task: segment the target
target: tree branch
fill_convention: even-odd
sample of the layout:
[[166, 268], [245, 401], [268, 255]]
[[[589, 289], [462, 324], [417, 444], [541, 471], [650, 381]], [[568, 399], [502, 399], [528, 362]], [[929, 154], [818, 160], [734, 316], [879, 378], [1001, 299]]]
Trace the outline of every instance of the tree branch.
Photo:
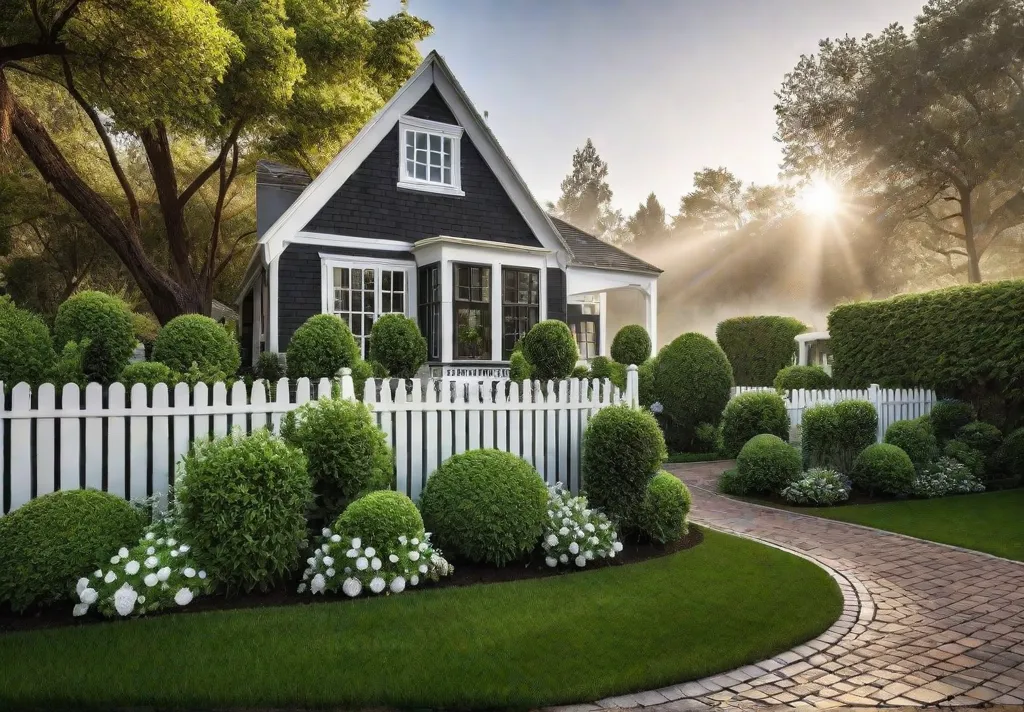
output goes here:
[[233, 144], [231, 166], [230, 171], [225, 170], [224, 162], [221, 162], [218, 192], [208, 249], [202, 272], [208, 279], [208, 283], [212, 283], [212, 277], [214, 270], [214, 262], [219, 240], [223, 211], [226, 195], [237, 171], [238, 161], [238, 151], [237, 144]]
[[50, 29], [50, 35], [51, 39], [56, 39], [56, 37], [63, 29], [66, 24], [77, 10], [78, 7], [82, 0], [72, 0], [64, 11], [59, 14]]
[[245, 121], [239, 119], [232, 128], [216, 159], [197, 176], [181, 194], [178, 198], [180, 206], [184, 207], [192, 197], [221, 166], [224, 162], [229, 152], [236, 142]]
[[20, 43], [3, 47], [0, 47], [0, 67], [11, 62], [43, 56], [61, 56], [70, 54], [65, 44], [61, 42], [42, 41], [33, 43]]
[[215, 281], [222, 273], [230, 263], [238, 247], [244, 238], [256, 234], [256, 230], [249, 230], [238, 236], [225, 256], [222, 260], [220, 265], [214, 270], [212, 281]]

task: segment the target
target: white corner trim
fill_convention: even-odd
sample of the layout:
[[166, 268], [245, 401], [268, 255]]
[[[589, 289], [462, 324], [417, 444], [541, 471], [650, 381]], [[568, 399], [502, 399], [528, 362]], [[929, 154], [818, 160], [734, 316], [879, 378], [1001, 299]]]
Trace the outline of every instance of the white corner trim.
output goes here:
[[319, 256], [323, 264], [330, 266], [395, 266], [403, 268], [416, 267], [415, 260], [407, 260], [384, 258], [379, 258], [363, 256], [329, 253], [320, 252]]
[[399, 124], [401, 128], [406, 128], [419, 129], [423, 131], [440, 134], [457, 139], [462, 137], [464, 130], [461, 126], [455, 125], [404, 115], [399, 118]]
[[526, 252], [545, 255], [553, 251], [545, 247], [538, 247], [470, 238], [447, 236], [437, 236], [420, 240], [414, 243], [411, 248], [413, 252], [435, 245], [447, 244], [468, 246], [487, 249], [506, 251]]
[[[401, 189], [432, 193], [457, 197], [465, 197], [465, 192], [458, 187], [424, 181], [408, 180], [404, 179], [398, 181], [396, 185]], [[455, 184], [460, 186], [460, 181]]]
[[276, 353], [279, 351], [278, 345], [279, 293], [278, 285], [279, 277], [279, 259], [275, 259], [268, 264], [268, 297], [269, 301], [268, 318], [268, 345], [267, 350]]
[[284, 244], [306, 244], [324, 246], [342, 247], [356, 249], [384, 251], [407, 252], [413, 250], [413, 243], [385, 239], [338, 235], [322, 233], [300, 232], [293, 237], [284, 240]]

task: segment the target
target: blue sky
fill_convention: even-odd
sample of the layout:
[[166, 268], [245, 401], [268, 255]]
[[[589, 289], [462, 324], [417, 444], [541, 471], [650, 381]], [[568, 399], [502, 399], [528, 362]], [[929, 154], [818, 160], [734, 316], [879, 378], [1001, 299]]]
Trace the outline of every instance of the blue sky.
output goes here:
[[[410, 0], [410, 11], [432, 22], [436, 33], [423, 44], [424, 53], [434, 48], [444, 56], [480, 111], [487, 111], [492, 129], [538, 199], [555, 200], [561, 180], [570, 169], [572, 152], [590, 136], [608, 166], [614, 205], [629, 214], [652, 189], [673, 214], [681, 196], [691, 188], [693, 172], [705, 166], [725, 165], [746, 181], [769, 182], [776, 177], [781, 153], [774, 136], [773, 93], [802, 53], [815, 52], [819, 38], [876, 32], [893, 21], [910, 25], [924, 0]], [[400, 9], [400, 0], [371, 0], [371, 16], [390, 14]]]

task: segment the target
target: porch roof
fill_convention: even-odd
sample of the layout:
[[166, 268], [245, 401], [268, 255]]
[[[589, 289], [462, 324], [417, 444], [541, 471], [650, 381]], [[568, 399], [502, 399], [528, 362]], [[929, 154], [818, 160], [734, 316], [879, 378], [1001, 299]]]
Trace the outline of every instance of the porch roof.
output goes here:
[[557, 217], [550, 216], [562, 239], [566, 244], [571, 255], [570, 266], [584, 267], [660, 275], [662, 270], [588, 233]]

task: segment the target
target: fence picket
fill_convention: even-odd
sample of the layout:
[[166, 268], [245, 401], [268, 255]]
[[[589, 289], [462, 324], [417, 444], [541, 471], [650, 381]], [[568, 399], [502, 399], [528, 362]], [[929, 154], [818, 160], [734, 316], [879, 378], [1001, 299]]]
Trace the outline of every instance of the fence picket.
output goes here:
[[473, 450], [481, 448], [482, 422], [482, 414], [478, 405], [480, 402], [480, 386], [475, 383], [471, 383], [466, 386], [466, 401], [471, 407], [475, 405], [478, 407], [467, 411], [466, 416], [468, 432], [468, 449]]
[[559, 407], [557, 411], [557, 436], [555, 440], [558, 451], [557, 481], [568, 487], [569, 471], [569, 452], [572, 442], [568, 429], [569, 381], [563, 380], [558, 382], [558, 396], [557, 400]]
[[[103, 417], [87, 417], [85, 421], [85, 488], [103, 489]], [[102, 414], [103, 408], [103, 388], [101, 384], [91, 383], [86, 386], [85, 393], [85, 411], [90, 414]]]
[[481, 417], [482, 421], [482, 447], [487, 448], [494, 448], [495, 444], [494, 432], [495, 428], [495, 414], [493, 409], [489, 407], [492, 402], [492, 393], [494, 389], [494, 384], [489, 381], [483, 384], [481, 390], [482, 413]]
[[[194, 419], [194, 441], [205, 440], [210, 437], [209, 420], [209, 416], [205, 415], [197, 415]], [[193, 388], [192, 396], [194, 405], [198, 408], [204, 408], [210, 404], [209, 393], [206, 384], [199, 382]]]
[[148, 442], [148, 394], [146, 385], [137, 383], [133, 385], [130, 391], [130, 410], [138, 414], [130, 417], [129, 428], [130, 449], [129, 460], [130, 465], [129, 474], [129, 497], [133, 499], [147, 496], [149, 455]]
[[439, 412], [441, 436], [440, 450], [441, 456], [439, 464], [450, 458], [453, 453], [453, 412], [447, 407], [452, 401], [452, 383], [441, 380], [438, 384], [439, 390]]
[[241, 379], [234, 383], [230, 392], [230, 403], [232, 407], [236, 412], [232, 413], [229, 426], [232, 431], [236, 428], [240, 428], [243, 433], [249, 432], [248, 423], [248, 415], [242, 409], [249, 403], [246, 385]]
[[[53, 418], [39, 418], [36, 423], [36, 497], [41, 496], [54, 491], [56, 483], [55, 478], [55, 427]], [[37, 407], [42, 411], [55, 409], [56, 399], [55, 389], [52, 384], [47, 383], [40, 385], [37, 394]]]
[[553, 486], [558, 480], [558, 444], [556, 440], [556, 411], [550, 406], [556, 406], [558, 401], [556, 385], [553, 381], [549, 380], [547, 386], [546, 403], [549, 407], [544, 409], [544, 417], [546, 424], [546, 451], [545, 478], [548, 485]]
[[81, 392], [79, 386], [73, 382], [64, 385], [62, 393], [61, 413], [67, 413], [69, 417], [62, 417], [60, 427], [61, 441], [59, 486], [63, 490], [80, 489], [80, 420], [77, 416], [81, 409]]
[[[173, 420], [174, 439], [173, 452], [175, 466], [188, 451], [191, 443], [190, 432], [190, 418], [187, 414], [183, 416], [175, 416]], [[191, 403], [189, 386], [184, 383], [179, 383], [174, 386], [173, 399], [176, 409], [180, 408], [186, 412]], [[173, 468], [169, 475], [172, 485], [176, 474]]]
[[[127, 495], [125, 463], [126, 465], [125, 434], [126, 421], [124, 417], [108, 417], [107, 430], [107, 491], [123, 497]], [[126, 403], [124, 386], [120, 383], [112, 383], [108, 390], [108, 408], [115, 411], [124, 409]], [[187, 384], [178, 384], [184, 387], [187, 391]]]
[[[507, 451], [521, 457], [523, 456], [521, 429], [521, 416], [523, 411], [510, 409], [507, 414], [508, 430], [508, 440]], [[520, 384], [510, 380], [508, 384], [508, 392], [507, 403], [514, 405], [519, 405], [522, 401], [520, 395]]]
[[[411, 496], [411, 488], [409, 464], [409, 450], [407, 438], [409, 412], [403, 409], [396, 408], [394, 415], [394, 453], [396, 461], [396, 472], [397, 490]], [[404, 405], [407, 400], [407, 392], [405, 383], [401, 380], [396, 386], [394, 403], [398, 406]]]
[[253, 412], [250, 417], [251, 427], [251, 432], [266, 427], [267, 421], [267, 417], [266, 412], [263, 412], [261, 407], [266, 405], [266, 391], [263, 380], [256, 380], [251, 389], [250, 404], [260, 409]]
[[[31, 453], [31, 435], [32, 421], [26, 420], [12, 420], [11, 424], [9, 445], [11, 450], [10, 467], [11, 482], [10, 487], [10, 499], [8, 503], [8, 512], [29, 501], [32, 497], [32, 482], [35, 474], [32, 470]], [[31, 388], [27, 383], [19, 383], [14, 388], [11, 395], [12, 405], [11, 411], [30, 410], [32, 401]]]
[[[409, 427], [410, 459], [410, 497], [415, 500], [419, 498], [423, 483], [423, 409], [414, 407], [410, 409], [409, 416], [410, 420]], [[408, 402], [415, 405], [421, 403], [421, 379], [412, 379]]]
[[[154, 416], [152, 422], [152, 493], [161, 495], [157, 505], [161, 512], [166, 508], [166, 495], [170, 482], [170, 474], [169, 447], [170, 443], [168, 418], [164, 416]], [[160, 383], [153, 386], [152, 399], [152, 405], [153, 409], [166, 408], [169, 402], [168, 391], [166, 384]], [[244, 391], [244, 385], [240, 382], [234, 385], [242, 385]]]
[[425, 420], [426, 466], [424, 479], [434, 472], [438, 465], [439, 446], [438, 439], [438, 426], [440, 414], [438, 403], [437, 382], [433, 379], [429, 379], [426, 383], [424, 403]]
[[[536, 461], [534, 455], [534, 419], [532, 414], [529, 409], [524, 408], [520, 413], [521, 421], [521, 457], [532, 465], [536, 466]], [[533, 402], [534, 391], [532, 382], [524, 380], [522, 384], [521, 401], [524, 405]]]
[[[543, 478], [547, 481], [547, 476], [545, 462], [545, 441], [544, 410], [539, 408], [534, 410], [533, 415], [533, 434], [534, 456], [534, 465]], [[543, 391], [541, 382], [538, 380], [533, 381], [533, 403], [545, 403], [546, 399]]]

